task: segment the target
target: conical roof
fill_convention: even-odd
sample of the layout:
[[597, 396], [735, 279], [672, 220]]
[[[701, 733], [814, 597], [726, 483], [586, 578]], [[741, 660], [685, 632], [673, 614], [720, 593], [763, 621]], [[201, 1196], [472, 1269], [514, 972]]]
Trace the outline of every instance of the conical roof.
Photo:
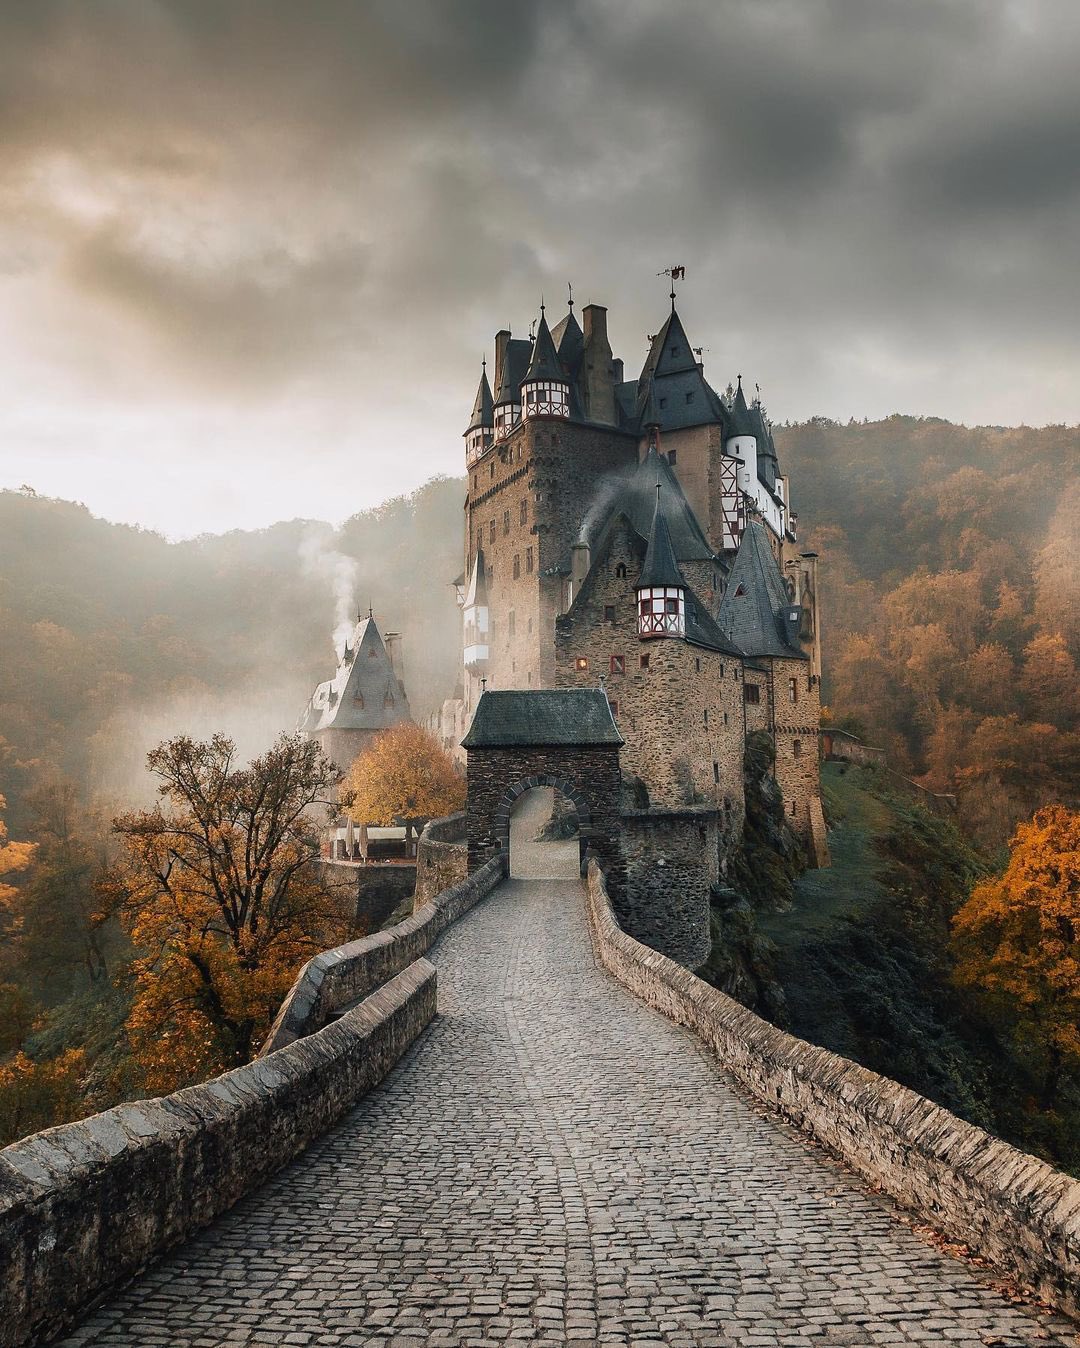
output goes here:
[[567, 382], [558, 358], [552, 338], [542, 310], [529, 365], [522, 384], [540, 381], [548, 381]]
[[379, 730], [411, 718], [405, 689], [396, 675], [374, 617], [358, 618], [350, 651], [352, 659], [343, 658], [334, 677], [318, 685], [301, 720], [302, 727], [310, 732], [332, 728]]
[[739, 376], [737, 389], [731, 404], [731, 436], [755, 435], [755, 430], [752, 424], [741, 382], [741, 376]]
[[660, 506], [678, 562], [712, 560], [715, 556], [670, 464], [653, 446], [645, 457], [636, 465], [617, 491], [607, 497], [607, 509], [601, 506], [610, 487], [602, 482], [598, 488], [596, 505], [585, 516], [591, 523], [586, 541], [595, 546], [610, 523], [620, 514], [625, 515], [640, 538], [649, 538], [656, 505], [656, 484], [662, 485]]
[[494, 422], [492, 393], [487, 377], [485, 364], [478, 388], [466, 434], [477, 429], [488, 427], [493, 427]]
[[685, 581], [681, 574], [675, 555], [670, 532], [661, 507], [661, 487], [657, 484], [656, 500], [645, 559], [636, 584], [637, 589], [657, 587], [685, 587]]
[[791, 603], [786, 586], [769, 544], [764, 524], [754, 519], [746, 528], [728, 578], [727, 587], [717, 618], [718, 627], [749, 657], [764, 656], [807, 659], [806, 653], [787, 639], [783, 613]]
[[648, 356], [640, 376], [641, 381], [654, 377], [662, 378], [673, 375], [697, 371], [697, 360], [677, 311], [673, 308], [659, 332], [653, 337]]

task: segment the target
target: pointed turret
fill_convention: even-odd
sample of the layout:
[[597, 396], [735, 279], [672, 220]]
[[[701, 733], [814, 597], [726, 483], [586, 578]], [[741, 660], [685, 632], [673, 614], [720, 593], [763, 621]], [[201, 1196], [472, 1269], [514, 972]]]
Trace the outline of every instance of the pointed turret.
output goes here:
[[748, 656], [808, 659], [798, 640], [801, 611], [798, 603], [792, 601], [769, 544], [764, 525], [753, 519], [745, 530], [729, 576], [726, 590], [717, 618], [718, 627]]
[[657, 482], [656, 499], [644, 563], [635, 587], [638, 595], [638, 635], [642, 638], [666, 637], [671, 636], [686, 637], [686, 585], [678, 566], [669, 530], [661, 505], [661, 485]]
[[543, 304], [528, 368], [522, 382], [522, 418], [542, 416], [568, 418], [570, 410], [569, 404], [570, 386], [567, 377], [560, 363], [546, 320]]
[[492, 395], [486, 372], [486, 358], [482, 363], [482, 373], [468, 426], [465, 432], [467, 467], [477, 460], [492, 443], [494, 438], [494, 412]]
[[731, 425], [730, 436], [735, 437], [755, 434], [751, 423], [749, 411], [742, 386], [740, 373], [737, 377], [737, 389], [731, 402]]

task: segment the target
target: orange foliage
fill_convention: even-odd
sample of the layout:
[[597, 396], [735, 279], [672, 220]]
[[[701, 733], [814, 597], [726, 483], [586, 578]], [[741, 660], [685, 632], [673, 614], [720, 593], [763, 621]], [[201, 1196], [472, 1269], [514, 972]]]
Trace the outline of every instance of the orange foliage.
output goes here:
[[957, 982], [1001, 998], [1015, 1014], [1020, 1038], [1048, 1059], [1047, 1099], [1051, 1104], [1058, 1073], [1064, 1061], [1080, 1062], [1080, 814], [1058, 805], [1039, 810], [1031, 821], [1018, 827], [1012, 841], [1010, 858], [1003, 875], [978, 885], [953, 922]]
[[337, 897], [321, 880], [318, 865], [318, 830], [308, 811], [326, 801], [338, 775], [317, 746], [296, 736], [282, 736], [271, 750], [245, 769], [234, 763], [235, 745], [221, 735], [203, 744], [181, 736], [156, 748], [148, 757], [149, 766], [162, 780], [160, 793], [170, 808], [127, 814], [113, 821], [127, 854], [102, 891], [107, 905], [117, 909], [140, 954], [134, 965], [136, 990], [126, 1028], [148, 1089], [166, 1091], [237, 1065], [251, 1056], [303, 960], [348, 936], [348, 917]]
[[457, 772], [451, 759], [433, 735], [414, 723], [404, 722], [378, 736], [365, 752], [355, 761], [345, 783], [349, 814], [356, 822], [388, 826], [399, 820], [415, 822], [449, 814], [463, 807], [465, 799], [465, 781]]
[[[36, 844], [30, 843], [9, 841], [8, 829], [2, 817], [0, 817], [0, 877], [24, 871], [30, 866], [36, 851]], [[9, 909], [17, 894], [17, 890], [0, 879], [0, 914]], [[0, 811], [5, 810], [7, 802], [4, 797], [0, 794]]]
[[80, 1083], [86, 1069], [85, 1054], [80, 1050], [70, 1049], [57, 1057], [37, 1063], [20, 1051], [8, 1062], [0, 1065], [0, 1146], [36, 1131], [80, 1117], [85, 1112]]

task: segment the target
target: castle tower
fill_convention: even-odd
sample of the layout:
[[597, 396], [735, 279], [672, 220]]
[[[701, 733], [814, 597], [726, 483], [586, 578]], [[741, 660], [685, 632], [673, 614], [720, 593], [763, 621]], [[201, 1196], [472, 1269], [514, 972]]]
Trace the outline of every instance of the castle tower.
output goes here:
[[482, 363], [482, 373], [469, 423], [464, 434], [466, 442], [466, 464], [471, 467], [493, 443], [494, 435], [494, 413], [492, 393], [487, 379], [485, 358]]
[[555, 417], [568, 418], [570, 414], [570, 385], [561, 365], [547, 324], [543, 304], [529, 365], [522, 382], [521, 391], [521, 414], [523, 419], [538, 417]]
[[643, 639], [662, 637], [686, 637], [686, 588], [676, 560], [670, 534], [660, 503], [661, 488], [657, 482], [656, 502], [645, 559], [635, 587], [638, 601], [638, 636]]
[[518, 363], [518, 349], [523, 344], [514, 342], [509, 330], [503, 328], [495, 336], [495, 385], [493, 403], [494, 440], [498, 442], [504, 439], [521, 419], [520, 379], [515, 379], [515, 367]]

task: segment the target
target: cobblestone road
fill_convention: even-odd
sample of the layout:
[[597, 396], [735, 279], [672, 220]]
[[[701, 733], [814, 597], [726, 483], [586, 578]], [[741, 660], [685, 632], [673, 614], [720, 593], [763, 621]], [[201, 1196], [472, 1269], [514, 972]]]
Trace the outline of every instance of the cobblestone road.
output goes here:
[[94, 1314], [66, 1343], [104, 1345], [489, 1345], [521, 1342], [774, 1348], [780, 1345], [1014, 1345], [1075, 1343], [1072, 1328], [1057, 1318], [1007, 1303], [967, 1268], [921, 1242], [887, 1205], [732, 1092], [689, 1035], [639, 1004], [593, 965], [576, 881], [511, 880], [448, 933], [438, 949], [440, 1017], [385, 1084], [293, 1165]]

